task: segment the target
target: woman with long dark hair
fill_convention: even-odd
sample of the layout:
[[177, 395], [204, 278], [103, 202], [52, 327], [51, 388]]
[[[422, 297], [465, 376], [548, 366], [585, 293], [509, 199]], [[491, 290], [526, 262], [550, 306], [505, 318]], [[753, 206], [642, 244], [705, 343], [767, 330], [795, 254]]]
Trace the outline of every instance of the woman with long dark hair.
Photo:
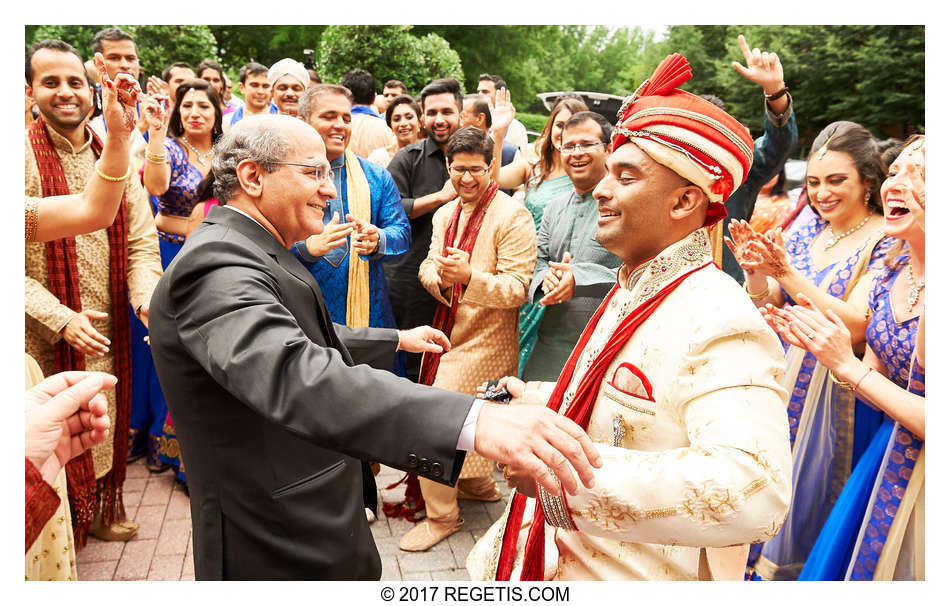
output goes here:
[[883, 270], [875, 276], [868, 301], [869, 317], [866, 330], [867, 350], [860, 361], [852, 350], [849, 329], [833, 311], [819, 308], [807, 298], [787, 311], [768, 306], [765, 319], [790, 343], [807, 350], [832, 372], [832, 379], [887, 415], [852, 472], [799, 576], [800, 580], [924, 580], [924, 571], [924, 365], [924, 280], [925, 139], [915, 134], [904, 145], [891, 165], [881, 191], [885, 206], [885, 234], [899, 240], [886, 255]]
[[[221, 105], [217, 90], [205, 80], [195, 79], [184, 82], [178, 87], [173, 108], [169, 111], [169, 98], [159, 93], [148, 97], [143, 104], [143, 112], [149, 125], [149, 140], [143, 174], [143, 182], [146, 188], [158, 201], [155, 219], [163, 268], [167, 267], [184, 244], [188, 219], [195, 204], [198, 185], [210, 171], [214, 143], [222, 132]], [[183, 481], [185, 475], [180, 468], [177, 444], [168, 432], [167, 408], [153, 365], [150, 351], [142, 341], [147, 334], [147, 326], [133, 320], [133, 362], [132, 414], [130, 422], [130, 458], [146, 454], [146, 465], [150, 471], [159, 472], [172, 465]]]
[[[875, 139], [863, 126], [845, 121], [829, 124], [816, 138], [809, 153], [805, 182], [809, 203], [818, 214], [788, 236], [787, 244], [779, 227], [764, 235], [754, 232], [746, 222], [734, 222], [729, 226], [734, 242], [726, 240], [747, 275], [745, 287], [752, 301], [761, 308], [769, 305], [780, 307], [809, 299], [823, 309], [833, 309], [850, 329], [855, 347], [863, 347], [867, 302], [873, 276], [883, 265], [883, 258], [894, 240], [884, 236], [880, 186], [885, 172]], [[783, 527], [772, 541], [751, 547], [750, 578], [796, 579], [851, 471], [883, 420], [882, 413], [855, 399], [853, 392], [843, 389], [814, 355], [792, 343], [787, 349], [785, 386], [790, 395], [788, 410], [793, 460], [793, 501]]]

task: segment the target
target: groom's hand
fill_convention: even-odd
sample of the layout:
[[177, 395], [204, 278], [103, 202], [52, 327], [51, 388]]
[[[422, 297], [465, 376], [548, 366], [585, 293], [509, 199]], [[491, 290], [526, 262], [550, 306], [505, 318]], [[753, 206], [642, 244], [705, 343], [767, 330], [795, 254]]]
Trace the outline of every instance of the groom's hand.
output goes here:
[[588, 436], [577, 424], [545, 407], [537, 406], [512, 406], [492, 404], [486, 402], [479, 413], [475, 431], [475, 452], [484, 457], [526, 472], [531, 478], [553, 494], [561, 493], [554, 476], [572, 496], [578, 491], [577, 478], [588, 488], [593, 487], [594, 477], [593, 467], [600, 467], [603, 463], [601, 457]]

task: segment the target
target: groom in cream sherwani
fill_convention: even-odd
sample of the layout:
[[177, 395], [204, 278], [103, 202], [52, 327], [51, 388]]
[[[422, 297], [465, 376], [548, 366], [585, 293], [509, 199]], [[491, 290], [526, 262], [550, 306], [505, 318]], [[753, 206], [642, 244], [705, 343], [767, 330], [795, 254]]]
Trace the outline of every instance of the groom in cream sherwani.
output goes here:
[[790, 497], [791, 462], [782, 346], [741, 287], [713, 262], [708, 230], [726, 215], [723, 202], [746, 178], [752, 159], [752, 141], [742, 124], [708, 102], [676, 88], [691, 77], [689, 65], [681, 55], [671, 55], [623, 106], [607, 163], [607, 175], [593, 191], [600, 211], [596, 239], [624, 261], [616, 284], [589, 324], [557, 384], [504, 380], [516, 404], [546, 404], [584, 427], [604, 459], [592, 489], [581, 488], [576, 495], [539, 489], [522, 469], [506, 468], [504, 473], [519, 492], [504, 515], [475, 546], [467, 562], [472, 578], [489, 580], [588, 579], [693, 580], [742, 578], [749, 544], [774, 537], [784, 521]]

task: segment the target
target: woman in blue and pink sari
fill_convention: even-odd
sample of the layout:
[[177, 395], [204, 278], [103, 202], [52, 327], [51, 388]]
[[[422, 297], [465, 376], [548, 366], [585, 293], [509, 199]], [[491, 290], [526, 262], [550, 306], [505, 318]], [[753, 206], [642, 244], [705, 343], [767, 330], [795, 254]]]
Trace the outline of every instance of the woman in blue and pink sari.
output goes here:
[[[874, 138], [864, 127], [852, 122], [834, 122], [821, 131], [811, 147], [806, 172], [806, 193], [815, 214], [787, 237], [778, 230], [758, 235], [743, 221], [729, 225], [734, 243], [727, 241], [747, 276], [745, 287], [754, 303], [760, 307], [802, 304], [804, 296], [823, 309], [833, 309], [855, 335], [851, 342], [858, 352], [863, 350], [867, 302], [872, 280], [894, 240], [885, 236], [880, 189], [885, 170]], [[796, 580], [847, 479], [884, 418], [881, 412], [867, 405], [832, 380], [829, 370], [805, 349], [788, 344], [784, 384], [789, 393], [788, 414], [793, 460], [793, 500], [783, 527], [771, 541], [750, 547], [749, 579]]]
[[870, 315], [866, 331], [868, 347], [862, 362], [852, 353], [849, 329], [832, 310], [821, 310], [806, 298], [788, 310], [766, 309], [766, 320], [790, 343], [807, 350], [831, 371], [835, 381], [887, 415], [848, 479], [799, 576], [799, 580], [924, 580], [924, 332], [923, 328], [925, 168], [925, 139], [917, 134], [909, 139], [890, 168], [882, 187], [887, 235], [900, 239], [886, 255], [884, 270], [876, 276], [869, 297]]

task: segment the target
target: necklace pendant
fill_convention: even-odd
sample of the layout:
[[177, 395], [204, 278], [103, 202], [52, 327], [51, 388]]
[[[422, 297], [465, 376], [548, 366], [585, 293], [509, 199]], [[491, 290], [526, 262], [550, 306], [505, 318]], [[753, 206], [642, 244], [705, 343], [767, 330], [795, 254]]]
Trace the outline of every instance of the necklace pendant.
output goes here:
[[907, 312], [909, 314], [918, 301], [919, 297], [919, 289], [915, 284], [910, 290], [908, 296], [908, 301]]

